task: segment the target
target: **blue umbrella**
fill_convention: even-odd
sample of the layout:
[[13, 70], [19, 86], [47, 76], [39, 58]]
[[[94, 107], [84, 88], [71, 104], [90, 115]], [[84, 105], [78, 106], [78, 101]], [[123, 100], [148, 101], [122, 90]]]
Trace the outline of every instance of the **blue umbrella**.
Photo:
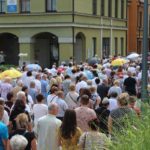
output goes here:
[[40, 65], [36, 64], [28, 64], [27, 67], [29, 71], [37, 70], [35, 71], [37, 71], [42, 69]]

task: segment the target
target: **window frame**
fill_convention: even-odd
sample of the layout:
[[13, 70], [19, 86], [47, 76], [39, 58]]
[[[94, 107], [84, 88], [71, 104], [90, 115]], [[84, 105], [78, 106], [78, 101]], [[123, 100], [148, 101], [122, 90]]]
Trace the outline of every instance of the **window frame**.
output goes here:
[[[28, 7], [26, 7], [28, 1], [29, 1], [29, 4], [30, 4], [31, 1], [29, 0], [20, 0], [20, 13], [30, 13], [31, 9], [30, 11], [31, 6], [32, 5], [29, 5], [29, 10], [27, 10], [28, 8]], [[23, 7], [23, 2], [25, 2], [25, 8], [27, 8], [27, 9], [23, 10], [23, 9], [22, 5]]]
[[92, 9], [93, 13], [92, 11], [93, 15], [97, 15], [97, 0], [92, 0]]
[[101, 16], [105, 16], [105, 0], [101, 0]]
[[[0, 14], [5, 14], [6, 12], [6, 0], [0, 0]], [[4, 6], [4, 11], [3, 8], [3, 4]]]
[[108, 0], [108, 17], [112, 17], [112, 0]]
[[[55, 6], [53, 6], [54, 4], [53, 5], [54, 1], [55, 1], [56, 4], [56, 0], [51, 0], [46, 0], [45, 4], [45, 8], [46, 12], [57, 12], [56, 6], [54, 11], [53, 7]], [[48, 1], [52, 2], [51, 3], [51, 7], [49, 11], [47, 4], [48, 6]]]

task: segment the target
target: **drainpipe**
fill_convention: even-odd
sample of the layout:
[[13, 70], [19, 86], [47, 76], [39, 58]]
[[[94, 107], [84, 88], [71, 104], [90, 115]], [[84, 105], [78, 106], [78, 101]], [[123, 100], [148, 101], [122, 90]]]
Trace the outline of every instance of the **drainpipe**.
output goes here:
[[74, 39], [75, 33], [74, 25], [75, 19], [74, 15], [75, 11], [75, 0], [72, 0], [72, 25], [73, 23], [72, 30], [72, 37], [73, 51], [73, 57], [72, 55], [73, 59], [73, 64], [74, 62], [74, 58], [75, 44], [75, 37]]
[[145, 102], [149, 102], [148, 97], [147, 84], [148, 86], [147, 75], [148, 65], [147, 61], [148, 51], [148, 0], [144, 0], [144, 29], [143, 40], [143, 44], [142, 59], [142, 87], [141, 92], [142, 96], [142, 100], [145, 100]]

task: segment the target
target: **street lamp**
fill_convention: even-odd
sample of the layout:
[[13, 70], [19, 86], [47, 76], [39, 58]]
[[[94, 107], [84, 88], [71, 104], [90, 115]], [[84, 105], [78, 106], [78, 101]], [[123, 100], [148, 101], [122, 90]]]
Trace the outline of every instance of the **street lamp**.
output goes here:
[[147, 75], [148, 65], [147, 61], [148, 53], [148, 0], [144, 0], [144, 27], [143, 40], [143, 44], [142, 59], [142, 87], [141, 92], [142, 96], [142, 100], [148, 101], [148, 95], [147, 86], [148, 84], [147, 79]]

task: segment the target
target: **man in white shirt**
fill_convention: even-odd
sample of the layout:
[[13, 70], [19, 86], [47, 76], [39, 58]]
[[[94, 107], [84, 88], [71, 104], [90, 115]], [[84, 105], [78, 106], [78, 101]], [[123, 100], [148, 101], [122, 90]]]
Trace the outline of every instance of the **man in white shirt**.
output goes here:
[[40, 92], [41, 94], [41, 76], [38, 72], [38, 74], [36, 74], [34, 82], [35, 82], [35, 87], [39, 94]]
[[38, 145], [37, 146], [37, 150], [59, 150], [58, 136], [58, 132], [60, 125], [61, 127], [61, 122], [60, 120], [56, 118], [57, 112], [58, 114], [58, 105], [55, 103], [50, 103], [48, 107], [48, 115], [44, 116], [43, 117], [39, 119], [37, 125], [35, 129], [35, 133], [37, 134], [37, 141]]
[[82, 77], [80, 82], [76, 84], [76, 92], [79, 93], [80, 89], [83, 88], [87, 88], [88, 86], [86, 80], [87, 82], [87, 78], [84, 76]]
[[118, 108], [117, 97], [118, 96], [116, 92], [112, 92], [110, 95], [109, 101], [109, 105], [108, 110], [112, 111], [113, 110], [117, 108]]
[[39, 118], [40, 118], [48, 114], [48, 106], [44, 104], [43, 105], [44, 97], [42, 94], [39, 94], [36, 96], [37, 104], [34, 104], [33, 109], [34, 121], [34, 125], [36, 125]]

